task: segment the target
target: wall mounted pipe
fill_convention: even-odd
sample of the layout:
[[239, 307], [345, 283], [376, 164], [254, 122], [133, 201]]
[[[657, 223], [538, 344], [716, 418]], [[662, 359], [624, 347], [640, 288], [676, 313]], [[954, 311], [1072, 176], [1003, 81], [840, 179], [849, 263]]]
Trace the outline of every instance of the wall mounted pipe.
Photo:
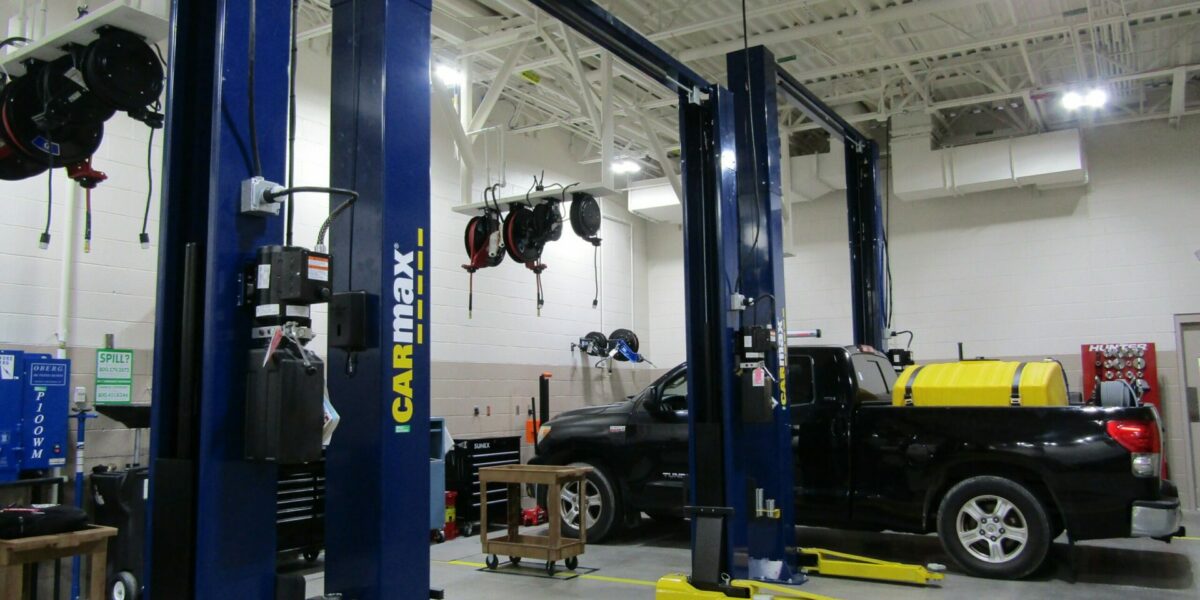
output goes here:
[[63, 223], [63, 251], [60, 270], [58, 320], [56, 358], [66, 359], [70, 339], [71, 299], [76, 259], [76, 214], [83, 199], [84, 189], [72, 182], [71, 191], [67, 198]]

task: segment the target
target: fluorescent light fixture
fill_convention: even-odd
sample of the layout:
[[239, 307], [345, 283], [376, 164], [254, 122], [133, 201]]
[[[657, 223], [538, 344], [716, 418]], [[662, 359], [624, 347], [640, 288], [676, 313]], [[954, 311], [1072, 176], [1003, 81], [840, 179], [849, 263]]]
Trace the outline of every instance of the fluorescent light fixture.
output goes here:
[[628, 174], [641, 172], [642, 168], [640, 164], [632, 160], [625, 159], [615, 161], [612, 165], [612, 172], [615, 174]]
[[1072, 91], [1066, 93], [1062, 96], [1061, 103], [1064, 108], [1069, 111], [1073, 111], [1078, 109], [1083, 105], [1084, 99], [1079, 93]]
[[1098, 88], [1094, 88], [1083, 94], [1079, 92], [1073, 91], [1066, 92], [1061, 99], [1061, 103], [1064, 108], [1069, 111], [1074, 111], [1085, 107], [1095, 109], [1101, 108], [1108, 102], [1108, 94], [1102, 89]]
[[462, 72], [456, 68], [445, 64], [440, 64], [435, 67], [434, 75], [447, 87], [456, 88], [464, 84], [465, 79]]
[[1107, 94], [1104, 90], [1096, 88], [1090, 91], [1084, 96], [1084, 104], [1089, 107], [1094, 108], [1099, 108], [1104, 106], [1109, 98]]

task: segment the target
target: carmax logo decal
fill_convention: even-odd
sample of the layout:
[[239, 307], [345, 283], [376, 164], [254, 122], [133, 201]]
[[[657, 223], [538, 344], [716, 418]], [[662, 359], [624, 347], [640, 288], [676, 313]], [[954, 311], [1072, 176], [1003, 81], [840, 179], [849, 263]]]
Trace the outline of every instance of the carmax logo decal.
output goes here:
[[414, 347], [423, 345], [423, 237], [423, 229], [417, 229], [417, 248], [404, 253], [398, 243], [393, 246], [393, 294], [392, 323], [393, 335], [392, 362], [393, 398], [391, 404], [391, 414], [396, 426], [396, 433], [407, 433], [410, 429], [408, 424], [415, 412], [413, 386]]

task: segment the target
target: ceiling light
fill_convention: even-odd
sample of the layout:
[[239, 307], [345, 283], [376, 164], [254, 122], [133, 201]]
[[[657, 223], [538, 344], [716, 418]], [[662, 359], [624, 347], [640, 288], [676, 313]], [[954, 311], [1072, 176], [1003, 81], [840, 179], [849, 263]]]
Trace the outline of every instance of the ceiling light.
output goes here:
[[1108, 102], [1108, 96], [1107, 92], [1099, 88], [1094, 88], [1083, 94], [1075, 91], [1071, 91], [1064, 94], [1061, 99], [1062, 106], [1069, 111], [1074, 111], [1085, 107], [1095, 109], [1101, 108]]
[[625, 159], [615, 161], [612, 165], [612, 172], [615, 174], [628, 174], [641, 172], [642, 168], [640, 164], [632, 160]]
[[1083, 105], [1084, 101], [1083, 97], [1078, 93], [1073, 91], [1065, 93], [1062, 97], [1061, 103], [1064, 108], [1069, 111], [1073, 111], [1078, 109]]
[[459, 87], [464, 84], [465, 79], [461, 71], [451, 66], [444, 64], [436, 65], [435, 71], [435, 75], [439, 81], [448, 87], [455, 88]]

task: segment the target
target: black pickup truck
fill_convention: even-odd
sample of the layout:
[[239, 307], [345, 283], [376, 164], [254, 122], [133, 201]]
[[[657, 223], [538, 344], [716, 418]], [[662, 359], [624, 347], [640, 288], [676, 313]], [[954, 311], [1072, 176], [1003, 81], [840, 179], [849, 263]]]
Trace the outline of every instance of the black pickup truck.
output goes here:
[[[797, 525], [920, 533], [937, 532], [949, 556], [965, 571], [982, 576], [1019, 579], [1043, 563], [1052, 540], [1065, 531], [1072, 540], [1136, 537], [1169, 538], [1181, 534], [1178, 493], [1173, 483], [1161, 478], [1161, 428], [1155, 408], [1037, 407], [893, 407], [891, 391], [897, 376], [887, 358], [873, 351], [839, 347], [794, 347], [789, 350], [788, 388], [795, 452], [795, 501]], [[540, 429], [533, 464], [586, 464], [595, 468], [584, 487], [589, 499], [586, 521], [589, 543], [638, 522], [643, 512], [657, 519], [680, 519], [688, 473], [687, 366], [679, 365], [638, 394], [616, 404], [563, 412]], [[562, 494], [563, 529], [572, 534], [580, 523], [576, 487]]]

